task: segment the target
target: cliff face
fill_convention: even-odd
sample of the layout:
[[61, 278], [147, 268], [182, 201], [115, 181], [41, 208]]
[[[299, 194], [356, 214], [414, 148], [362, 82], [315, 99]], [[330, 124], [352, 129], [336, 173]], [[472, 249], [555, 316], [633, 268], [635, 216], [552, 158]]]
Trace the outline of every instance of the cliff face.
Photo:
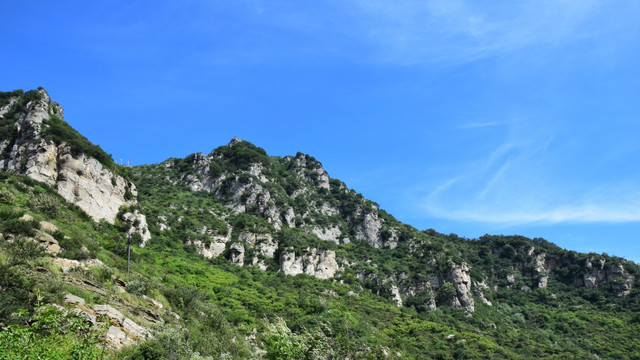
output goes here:
[[[0, 169], [28, 176], [51, 186], [65, 199], [81, 208], [96, 221], [103, 219], [113, 224], [121, 206], [137, 205], [137, 191], [134, 184], [117, 174], [95, 158], [83, 153], [78, 153], [73, 146], [74, 139], [67, 140], [48, 135], [56, 132], [60, 128], [88, 143], [86, 139], [69, 127], [63, 121], [63, 108], [58, 104], [52, 102], [48, 94], [44, 89], [30, 91], [25, 94], [16, 93], [5, 98], [4, 105], [0, 107], [0, 122], [6, 131], [0, 139]], [[145, 222], [136, 231], [140, 233], [145, 242], [151, 237]], [[144, 218], [138, 215], [138, 223], [144, 222]]]

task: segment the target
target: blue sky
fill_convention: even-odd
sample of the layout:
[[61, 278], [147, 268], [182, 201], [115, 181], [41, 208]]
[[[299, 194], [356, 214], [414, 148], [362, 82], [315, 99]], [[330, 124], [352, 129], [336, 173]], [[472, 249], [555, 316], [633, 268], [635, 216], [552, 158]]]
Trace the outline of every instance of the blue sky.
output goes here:
[[118, 160], [131, 158], [132, 164], [153, 163], [198, 152], [206, 153], [238, 136], [266, 149], [270, 154], [283, 156], [301, 151], [318, 158], [332, 177], [339, 178], [401, 220], [421, 229], [430, 228], [471, 238], [490, 233], [543, 237], [571, 250], [603, 252], [640, 261], [640, 30], [640, 1], [542, 0], [515, 2], [446, 0], [238, 1], [193, 0], [169, 2], [158, 1], [60, 2], [39, 1], [5, 2], [0, 27], [0, 90], [43, 87], [65, 107], [65, 120]]

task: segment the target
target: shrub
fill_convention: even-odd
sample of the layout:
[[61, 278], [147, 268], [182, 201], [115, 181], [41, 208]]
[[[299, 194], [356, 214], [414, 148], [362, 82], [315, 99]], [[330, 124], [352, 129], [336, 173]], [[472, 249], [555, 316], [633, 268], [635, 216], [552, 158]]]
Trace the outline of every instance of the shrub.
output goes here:
[[439, 304], [445, 304], [447, 303], [457, 295], [457, 293], [455, 287], [450, 283], [444, 283], [438, 290], [438, 294], [437, 299]]
[[2, 219], [6, 220], [18, 218], [24, 214], [24, 212], [19, 212], [9, 208], [4, 208], [6, 209], [0, 209], [0, 219]]
[[117, 170], [117, 165], [109, 154], [104, 152], [99, 145], [94, 145], [85, 137], [79, 133], [63, 120], [52, 115], [50, 119], [42, 123], [46, 125], [43, 131], [43, 136], [48, 139], [53, 141], [58, 145], [65, 143], [68, 145], [73, 156], [83, 154], [94, 158], [107, 168]]
[[150, 287], [149, 281], [145, 278], [137, 275], [133, 275], [127, 283], [126, 287], [126, 291], [131, 294], [138, 296], [146, 295], [149, 293]]
[[58, 199], [54, 196], [49, 194], [40, 194], [29, 200], [28, 204], [29, 208], [36, 212], [44, 213], [52, 218], [56, 218], [59, 213], [59, 203]]
[[45, 254], [44, 249], [35, 241], [20, 236], [16, 236], [11, 242], [7, 241], [3, 242], [1, 246], [7, 254], [9, 265], [23, 264], [42, 256]]
[[[97, 358], [101, 351], [100, 338], [103, 329], [93, 327], [82, 317], [73, 312], [50, 305], [45, 305], [38, 308], [27, 320], [26, 325], [10, 325], [0, 333], [0, 358], [5, 359], [92, 359]], [[18, 312], [17, 316], [24, 317], [28, 315], [26, 309]]]
[[5, 222], [2, 227], [3, 232], [7, 232], [11, 233], [15, 235], [22, 235], [26, 236], [31, 237], [35, 236], [37, 228], [39, 230], [39, 224], [36, 220], [29, 221], [25, 221], [18, 219], [14, 218]]
[[0, 189], [0, 202], [6, 204], [13, 204], [14, 200], [15, 202], [15, 197], [12, 192], [6, 189]]

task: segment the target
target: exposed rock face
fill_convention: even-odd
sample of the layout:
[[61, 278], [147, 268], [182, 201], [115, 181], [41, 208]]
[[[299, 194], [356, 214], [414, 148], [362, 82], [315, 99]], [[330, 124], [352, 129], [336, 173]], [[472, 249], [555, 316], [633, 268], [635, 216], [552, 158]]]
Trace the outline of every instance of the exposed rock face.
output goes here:
[[234, 264], [238, 266], [243, 266], [244, 262], [244, 257], [245, 249], [243, 245], [239, 243], [233, 243], [230, 247], [230, 261]]
[[150, 336], [149, 331], [129, 318], [124, 316], [120, 311], [109, 305], [94, 305], [93, 308], [96, 313], [105, 315], [112, 320], [112, 324], [107, 331], [106, 338], [111, 345], [118, 349], [126, 345], [129, 345], [135, 343], [137, 339], [145, 339]]
[[336, 226], [326, 228], [319, 228], [317, 227], [313, 228], [312, 233], [322, 240], [329, 241], [339, 244], [340, 242], [340, 238], [342, 234], [341, 230]]
[[85, 304], [85, 300], [84, 299], [72, 294], [66, 294], [64, 297], [64, 302], [67, 303], [74, 304], [83, 305]]
[[460, 265], [452, 268], [449, 274], [449, 280], [455, 287], [457, 295], [452, 306], [462, 308], [472, 313], [475, 309], [474, 301], [471, 295], [471, 289], [470, 268], [465, 262]]
[[109, 305], [103, 305], [98, 304], [94, 305], [94, 310], [99, 314], [104, 314], [110, 319], [117, 321], [118, 323], [122, 323], [123, 322], [125, 318], [123, 314], [121, 312]]
[[289, 248], [283, 251], [280, 257], [280, 270], [287, 275], [295, 275], [304, 273], [322, 279], [327, 279], [333, 277], [338, 270], [335, 251], [322, 249], [310, 248], [302, 250], [302, 254], [297, 255], [295, 249]]
[[134, 212], [128, 212], [123, 215], [123, 220], [130, 224], [129, 230], [127, 231], [128, 235], [132, 235], [136, 233], [140, 235], [142, 239], [142, 244], [141, 242], [140, 247], [144, 247], [151, 238], [151, 235], [148, 228], [145, 215], [144, 215], [137, 210], [134, 210]]
[[[0, 153], [4, 152], [6, 157], [0, 160], [0, 169], [25, 175], [49, 185], [53, 188], [66, 200], [78, 206], [97, 221], [103, 220], [113, 223], [121, 205], [135, 205], [137, 192], [134, 184], [113, 173], [94, 158], [81, 154], [74, 156], [66, 142], [58, 145], [42, 136], [42, 131], [52, 116], [63, 117], [63, 108], [52, 102], [44, 89], [38, 91], [41, 100], [33, 100], [26, 104], [25, 109], [20, 109], [20, 115], [15, 124], [17, 131], [15, 139], [2, 139], [0, 143]], [[17, 99], [0, 109], [0, 117], [5, 117]]]
[[484, 292], [485, 291], [489, 290], [489, 287], [484, 280], [482, 281], [475, 281], [473, 282], [474, 288], [474, 295], [475, 295], [480, 298], [481, 301], [485, 304], [492, 307], [492, 303], [485, 297]]
[[542, 289], [547, 287], [548, 283], [548, 278], [547, 276], [543, 276], [539, 278], [538, 287]]
[[[50, 177], [45, 177], [42, 172], [37, 172], [44, 164], [40, 160], [36, 159], [27, 163], [27, 175], [37, 180], [45, 182], [57, 189], [58, 193], [68, 201], [77, 205], [96, 220], [104, 219], [113, 224], [116, 215], [121, 205], [132, 205], [136, 203], [133, 199], [137, 194], [134, 183], [129, 183], [121, 177], [104, 168], [98, 161], [82, 154], [74, 158], [67, 147], [62, 147], [52, 148], [53, 152], [47, 156], [56, 160], [56, 164]], [[131, 193], [132, 200], [126, 200], [127, 190]], [[30, 172], [31, 168], [36, 170]], [[29, 167], [32, 162], [33, 166]]]
[[196, 240], [188, 242], [192, 245], [196, 246], [198, 253], [202, 256], [206, 258], [213, 258], [217, 257], [223, 253], [227, 245], [223, 242], [221, 243], [213, 242], [208, 245], [199, 240]]
[[66, 273], [75, 268], [79, 268], [85, 270], [91, 267], [105, 267], [104, 263], [98, 259], [90, 259], [81, 261], [61, 258], [54, 258], [52, 261], [60, 267], [63, 273]]
[[273, 258], [278, 247], [277, 243], [273, 238], [271, 234], [262, 234], [242, 233], [239, 238], [244, 238], [250, 241], [252, 245], [257, 251], [257, 252], [252, 261], [252, 265], [256, 266], [262, 270], [266, 270], [268, 266], [265, 260]]
[[403, 302], [398, 288], [396, 285], [392, 285], [391, 289], [391, 293], [394, 301], [396, 302], [397, 307], [401, 307], [403, 306]]
[[379, 248], [383, 245], [380, 236], [380, 231], [382, 224], [376, 213], [370, 213], [372, 212], [364, 214], [364, 220], [356, 227], [357, 235], [356, 235], [358, 239], [365, 240], [373, 247]]

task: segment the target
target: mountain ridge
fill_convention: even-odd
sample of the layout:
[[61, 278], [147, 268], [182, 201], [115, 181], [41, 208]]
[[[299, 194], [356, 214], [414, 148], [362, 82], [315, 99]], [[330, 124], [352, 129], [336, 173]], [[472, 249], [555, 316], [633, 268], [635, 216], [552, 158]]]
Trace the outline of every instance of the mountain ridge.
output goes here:
[[[105, 220], [114, 226], [113, 231], [135, 236], [134, 254], [170, 254], [179, 250], [195, 254], [211, 266], [260, 278], [283, 275], [294, 278], [307, 275], [320, 281], [317, 286], [344, 286], [352, 289], [336, 299], [379, 297], [402, 311], [415, 311], [419, 319], [449, 308], [458, 309], [467, 317], [484, 324], [481, 328], [520, 326], [485, 322], [523, 302], [535, 304], [537, 311], [548, 312], [574, 302], [595, 309], [605, 309], [608, 303], [625, 312], [637, 309], [640, 268], [634, 263], [621, 258], [567, 251], [543, 239], [530, 239], [520, 236], [485, 235], [477, 239], [463, 239], [454, 234], [445, 235], [430, 229], [420, 231], [401, 222], [338, 180], [331, 178], [315, 158], [301, 153], [286, 157], [269, 156], [265, 150], [238, 138], [205, 154], [195, 153], [183, 158], [170, 158], [158, 164], [122, 168], [62, 120], [62, 108], [51, 101], [44, 89], [26, 92], [2, 93], [0, 97], [0, 149], [2, 170], [27, 176], [50, 186], [66, 200], [86, 211], [96, 221]], [[116, 240], [99, 243], [105, 256], [124, 256]], [[92, 204], [113, 204], [107, 214], [92, 214]], [[154, 259], [137, 259], [142, 269], [153, 266]], [[12, 235], [12, 228], [4, 224], [4, 232]], [[98, 193], [110, 195], [97, 198]], [[327, 288], [328, 294], [337, 290]]]

